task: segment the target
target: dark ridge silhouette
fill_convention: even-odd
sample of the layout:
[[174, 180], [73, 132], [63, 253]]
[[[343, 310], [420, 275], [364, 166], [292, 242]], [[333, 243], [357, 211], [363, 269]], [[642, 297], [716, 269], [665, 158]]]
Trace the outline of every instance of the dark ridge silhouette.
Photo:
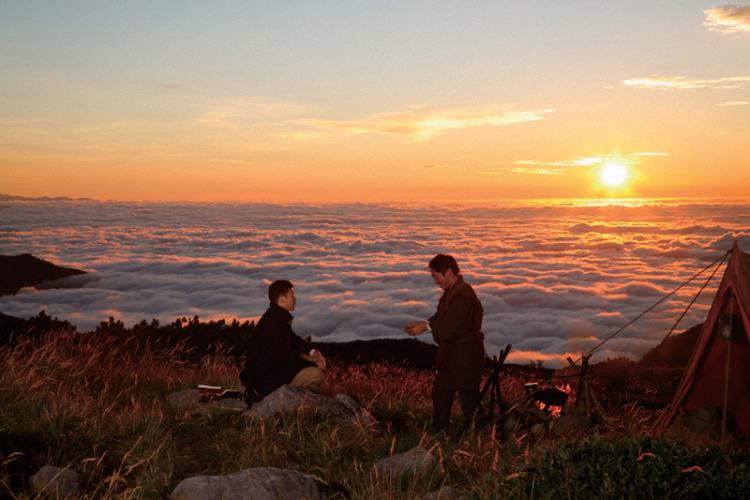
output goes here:
[[61, 333], [76, 332], [76, 327], [67, 321], [63, 320], [47, 315], [45, 311], [41, 311], [37, 316], [27, 319], [18, 318], [4, 314], [0, 312], [0, 346], [15, 344], [20, 340], [25, 338], [42, 336], [50, 332]]
[[[102, 336], [134, 337], [139, 345], [150, 344], [155, 350], [170, 350], [179, 344], [184, 345], [188, 352], [183, 354], [185, 362], [199, 363], [206, 355], [214, 355], [220, 352], [235, 357], [239, 363], [243, 361], [248, 340], [254, 327], [253, 323], [233, 321], [229, 324], [224, 320], [201, 322], [199, 316], [191, 318], [179, 318], [170, 324], [162, 325], [155, 319], [150, 322], [144, 320], [127, 329], [122, 321], [112, 318], [101, 323], [92, 334]], [[316, 342], [312, 345], [328, 358], [347, 364], [365, 364], [377, 362], [385, 362], [420, 369], [428, 369], [432, 367], [437, 347], [409, 338], [407, 339], [380, 339], [339, 343], [325, 342]]]
[[665, 341], [648, 352], [644, 356], [638, 363], [641, 367], [675, 367], [682, 368], [686, 366], [688, 362], [694, 346], [701, 331], [703, 324], [702, 323], [692, 327], [680, 334], [672, 336]]
[[[105, 342], [114, 337], [132, 342], [134, 349], [148, 348], [158, 351], [179, 353], [180, 359], [187, 362], [198, 364], [204, 357], [221, 353], [236, 358], [239, 362], [245, 353], [247, 342], [255, 325], [248, 321], [240, 322], [236, 319], [230, 322], [224, 320], [201, 322], [197, 315], [192, 318], [183, 317], [162, 326], [157, 319], [153, 319], [149, 323], [145, 319], [128, 329], [123, 322], [110, 317], [107, 321], [101, 322], [91, 334], [102, 338]], [[184, 349], [173, 351], [176, 346], [183, 346]]]
[[[226, 321], [222, 320], [205, 322], [197, 316], [191, 318], [182, 317], [163, 325], [155, 318], [149, 322], [145, 320], [128, 327], [121, 321], [111, 317], [99, 324], [93, 332], [80, 333], [84, 336], [97, 336], [103, 342], [129, 342], [134, 349], [150, 349], [175, 355], [178, 351], [181, 360], [191, 363], [200, 363], [205, 356], [221, 353], [235, 358], [239, 364], [243, 363], [248, 339], [254, 328], [253, 322]], [[344, 342], [314, 342], [313, 346], [331, 360], [350, 365], [363, 365], [371, 363], [386, 363], [421, 370], [432, 369], [437, 346], [411, 338], [399, 339], [379, 339]], [[69, 322], [52, 318], [43, 311], [34, 318], [22, 319], [0, 313], [0, 346], [16, 343], [23, 338], [36, 337], [46, 334], [55, 335], [76, 331], [76, 327]], [[550, 374], [551, 370], [537, 366], [506, 365], [508, 372], [521, 373]], [[179, 345], [186, 348], [173, 351]], [[490, 356], [497, 353], [487, 352]]]
[[70, 276], [86, 274], [83, 270], [61, 267], [28, 254], [12, 256], [0, 255], [0, 295], [15, 294], [22, 288], [28, 286], [35, 286], [45, 282], [51, 281]]

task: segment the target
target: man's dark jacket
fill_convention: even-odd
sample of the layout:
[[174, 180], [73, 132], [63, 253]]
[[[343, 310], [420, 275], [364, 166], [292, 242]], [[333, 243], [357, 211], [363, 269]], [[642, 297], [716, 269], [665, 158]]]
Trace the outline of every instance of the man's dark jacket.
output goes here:
[[247, 398], [251, 401], [258, 401], [282, 385], [290, 383], [299, 371], [307, 367], [317, 366], [314, 362], [302, 358], [300, 354], [307, 354], [311, 348], [310, 344], [295, 334], [291, 325], [293, 318], [289, 311], [273, 303], [259, 320], [252, 333], [248, 342], [245, 365], [240, 375], [241, 380], [248, 391]]
[[436, 366], [440, 375], [451, 382], [452, 386], [458, 390], [468, 390], [475, 389], [480, 385], [485, 353], [483, 343], [484, 336], [482, 330], [483, 308], [472, 287], [459, 276], [454, 285], [444, 292], [439, 301], [436, 313], [428, 320], [433, 337], [438, 346]]

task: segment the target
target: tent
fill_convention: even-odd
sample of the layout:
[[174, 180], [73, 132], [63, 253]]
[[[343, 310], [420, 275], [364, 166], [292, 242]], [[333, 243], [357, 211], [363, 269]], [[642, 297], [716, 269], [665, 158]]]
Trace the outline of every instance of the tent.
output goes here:
[[736, 240], [733, 248], [729, 251], [726, 270], [694, 348], [673, 400], [656, 422], [654, 428], [655, 434], [662, 434], [672, 422], [680, 409], [690, 412], [707, 405], [716, 408], [723, 414], [726, 405], [726, 427], [737, 437], [750, 438], [750, 254], [739, 251]]

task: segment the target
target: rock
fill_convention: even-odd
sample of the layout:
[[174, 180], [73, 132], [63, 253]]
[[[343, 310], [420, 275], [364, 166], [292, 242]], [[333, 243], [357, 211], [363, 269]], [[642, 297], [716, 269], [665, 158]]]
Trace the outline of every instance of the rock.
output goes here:
[[375, 463], [373, 467], [380, 475], [392, 475], [396, 476], [406, 473], [412, 473], [417, 474], [428, 471], [434, 465], [436, 461], [434, 456], [424, 448], [420, 447], [416, 447], [403, 453], [391, 456], [383, 459]]
[[359, 405], [359, 403], [350, 396], [344, 393], [335, 395], [333, 399], [348, 409], [350, 413], [347, 418], [350, 422], [369, 429], [376, 425], [375, 419]]
[[245, 416], [266, 420], [284, 413], [295, 413], [303, 409], [307, 409], [328, 416], [336, 421], [345, 422], [358, 422], [370, 425], [374, 422], [351, 397], [344, 394], [339, 394], [332, 398], [297, 387], [284, 384], [245, 412]]
[[170, 500], [244, 500], [319, 499], [320, 495], [314, 480], [300, 472], [272, 467], [260, 467], [247, 469], [237, 473], [223, 476], [197, 476], [186, 479], [180, 482], [170, 495]]
[[552, 433], [557, 436], [568, 436], [582, 433], [588, 430], [592, 425], [592, 420], [584, 413], [579, 413], [575, 412], [573, 413], [563, 414], [552, 423], [551, 428]]
[[29, 478], [34, 492], [41, 496], [50, 497], [77, 497], [80, 493], [80, 481], [78, 473], [70, 469], [63, 469], [48, 465], [43, 467], [35, 474]]
[[206, 404], [210, 407], [215, 407], [220, 408], [226, 410], [231, 410], [239, 412], [242, 412], [248, 409], [248, 406], [243, 400], [231, 398], [227, 398], [216, 401], [211, 401]]
[[206, 401], [202, 399], [198, 390], [192, 389], [186, 389], [172, 393], [167, 396], [167, 402], [171, 408], [178, 412], [183, 412], [193, 410], [209, 410], [212, 408], [216, 408], [241, 412], [247, 410], [247, 405], [242, 400], [230, 398], [213, 401]]
[[423, 496], [421, 500], [463, 500], [467, 498], [465, 495], [455, 488], [450, 486], [444, 486], [439, 489], [433, 492], [428, 493]]
[[[264, 420], [272, 418], [281, 413], [296, 412], [303, 408], [315, 409], [317, 411], [324, 409], [325, 403], [325, 397], [319, 394], [297, 387], [289, 385], [284, 385], [275, 390], [260, 401], [254, 404], [245, 414]], [[348, 408], [342, 405], [335, 409], [344, 412], [349, 412]]]
[[361, 406], [350, 396], [346, 394], [338, 394], [333, 397], [337, 401], [347, 408], [348, 408], [351, 413], [354, 414], [360, 413], [362, 410]]

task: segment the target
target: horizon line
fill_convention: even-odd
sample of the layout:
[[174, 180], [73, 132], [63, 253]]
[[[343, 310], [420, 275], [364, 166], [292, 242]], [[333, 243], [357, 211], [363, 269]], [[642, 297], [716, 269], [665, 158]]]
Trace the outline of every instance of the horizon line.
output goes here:
[[384, 205], [398, 205], [471, 204], [496, 203], [508, 202], [514, 203], [535, 203], [594, 202], [598, 204], [630, 204], [638, 202], [652, 202], [709, 201], [740, 201], [750, 204], [750, 200], [741, 196], [634, 196], [592, 197], [524, 197], [454, 199], [431, 199], [406, 201], [402, 200], [362, 201], [310, 201], [298, 200], [284, 201], [233, 199], [211, 200], [189, 199], [167, 199], [99, 198], [65, 196], [51, 195], [28, 196], [0, 193], [0, 203], [14, 201], [120, 203], [151, 204], [159, 204], [168, 205], [172, 204], [255, 205], [290, 206], [294, 205], [303, 206], [330, 206], [353, 205], [373, 206]]

